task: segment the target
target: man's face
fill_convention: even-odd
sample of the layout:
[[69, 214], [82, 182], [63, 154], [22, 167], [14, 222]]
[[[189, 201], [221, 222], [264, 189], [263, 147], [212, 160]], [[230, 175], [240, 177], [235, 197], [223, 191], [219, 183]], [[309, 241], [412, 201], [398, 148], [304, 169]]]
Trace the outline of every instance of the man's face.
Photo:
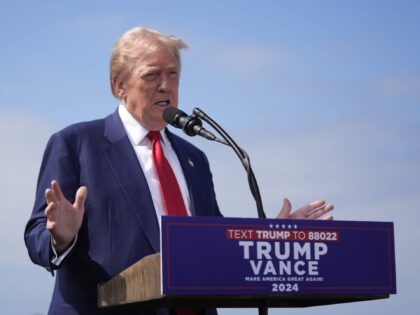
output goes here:
[[123, 88], [120, 95], [123, 104], [142, 126], [153, 131], [160, 130], [164, 128], [166, 124], [162, 117], [163, 111], [169, 106], [174, 107], [178, 107], [178, 94], [180, 67], [176, 57], [167, 50], [161, 50], [154, 54], [142, 58], [133, 69], [129, 78], [122, 83]]

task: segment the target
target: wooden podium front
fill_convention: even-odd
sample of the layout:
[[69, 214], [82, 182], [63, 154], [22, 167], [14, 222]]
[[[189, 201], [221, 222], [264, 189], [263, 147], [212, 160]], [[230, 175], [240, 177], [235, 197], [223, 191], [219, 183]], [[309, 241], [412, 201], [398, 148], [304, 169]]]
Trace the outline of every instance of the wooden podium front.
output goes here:
[[[103, 308], [114, 307], [120, 309], [130, 309], [180, 307], [258, 308], [263, 307], [303, 307], [372, 300], [388, 298], [392, 294], [396, 293], [394, 248], [392, 223], [339, 221], [321, 222], [249, 219], [168, 217], [162, 220], [162, 252], [145, 257], [108, 281], [98, 285], [98, 307]], [[280, 256], [285, 257], [292, 245], [297, 245], [287, 258], [281, 262]], [[310, 271], [318, 276], [309, 277]], [[276, 270], [271, 266], [284, 266]], [[312, 268], [302, 268], [311, 263]], [[362, 244], [359, 239], [366, 239]], [[207, 273], [202, 278], [200, 273]], [[291, 293], [284, 289], [291, 288]], [[185, 257], [179, 259], [180, 253]], [[293, 267], [289, 268], [288, 261]]]

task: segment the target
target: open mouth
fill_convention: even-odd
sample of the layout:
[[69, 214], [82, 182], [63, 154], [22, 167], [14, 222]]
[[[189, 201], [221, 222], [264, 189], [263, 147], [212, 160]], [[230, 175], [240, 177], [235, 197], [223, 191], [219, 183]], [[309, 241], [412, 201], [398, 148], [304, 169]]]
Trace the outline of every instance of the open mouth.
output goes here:
[[153, 104], [160, 107], [166, 107], [170, 105], [170, 100], [160, 100], [162, 101], [158, 101]]

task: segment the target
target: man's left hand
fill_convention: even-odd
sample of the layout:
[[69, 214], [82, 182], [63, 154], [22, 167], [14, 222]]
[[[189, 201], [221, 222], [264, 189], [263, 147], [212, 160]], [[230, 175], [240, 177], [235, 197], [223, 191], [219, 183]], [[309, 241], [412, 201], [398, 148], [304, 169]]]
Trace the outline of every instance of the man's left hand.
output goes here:
[[330, 215], [325, 215], [334, 209], [334, 206], [331, 204], [326, 204], [324, 200], [318, 200], [314, 201], [303, 207], [297, 210], [292, 211], [292, 206], [289, 200], [285, 197], [282, 210], [279, 213], [276, 218], [279, 219], [308, 219], [313, 220], [318, 219], [327, 220], [331, 220], [334, 218]]

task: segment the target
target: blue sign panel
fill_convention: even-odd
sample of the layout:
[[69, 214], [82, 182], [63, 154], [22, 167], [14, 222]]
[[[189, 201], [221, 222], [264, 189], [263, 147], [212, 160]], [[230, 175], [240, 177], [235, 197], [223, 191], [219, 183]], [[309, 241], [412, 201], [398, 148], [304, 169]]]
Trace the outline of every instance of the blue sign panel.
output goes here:
[[162, 290], [164, 295], [266, 295], [297, 294], [396, 294], [395, 260], [394, 251], [393, 224], [388, 222], [372, 222], [291, 220], [200, 217], [182, 217], [164, 216], [162, 220], [161, 254], [162, 258]]

